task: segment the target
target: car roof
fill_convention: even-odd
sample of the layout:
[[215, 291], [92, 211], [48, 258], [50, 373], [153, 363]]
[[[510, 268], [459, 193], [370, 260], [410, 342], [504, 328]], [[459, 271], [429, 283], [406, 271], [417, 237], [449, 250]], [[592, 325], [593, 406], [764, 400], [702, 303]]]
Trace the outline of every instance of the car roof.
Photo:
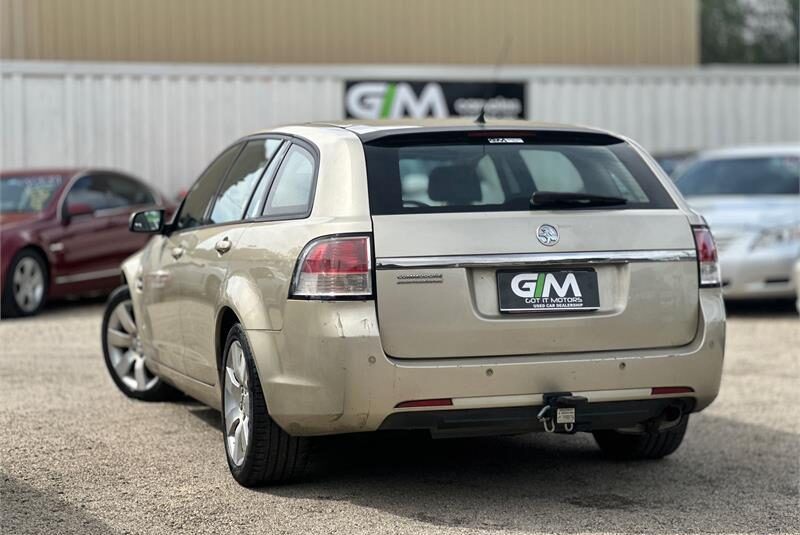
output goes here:
[[324, 129], [337, 128], [349, 131], [366, 141], [398, 133], [425, 133], [455, 131], [477, 131], [486, 130], [490, 131], [506, 129], [511, 130], [541, 130], [611, 135], [617, 137], [621, 137], [608, 131], [584, 126], [519, 120], [497, 120], [489, 118], [484, 125], [476, 123], [474, 119], [410, 119], [388, 120], [359, 120], [355, 119], [286, 125], [274, 129], [262, 131], [257, 133], [279, 132], [283, 129], [292, 127], [301, 128], [317, 128]]
[[99, 167], [63, 167], [61, 168], [28, 168], [24, 169], [0, 171], [0, 179], [30, 177], [53, 176], [61, 176], [64, 180], [65, 185], [69, 184], [72, 180], [78, 176], [93, 173], [105, 173], [114, 174], [126, 177], [140, 183], [159, 196], [163, 196], [158, 188], [153, 184], [148, 183], [137, 176], [126, 171], [109, 168]]
[[547, 129], [572, 130], [597, 132], [598, 130], [582, 126], [556, 123], [521, 120], [497, 119], [488, 118], [484, 124], [476, 123], [475, 119], [458, 119], [454, 118], [444, 119], [409, 119], [379, 120], [359, 120], [355, 119], [314, 123], [309, 124], [329, 125], [356, 131], [370, 131], [393, 130], [399, 128], [477, 128], [491, 129], [498, 128]]
[[800, 144], [778, 144], [766, 145], [759, 145], [739, 146], [708, 150], [701, 152], [698, 159], [702, 160], [713, 159], [730, 159], [760, 157], [785, 156], [800, 156]]
[[0, 172], [0, 178], [19, 177], [42, 176], [48, 176], [57, 175], [67, 177], [72, 176], [78, 173], [84, 172], [87, 168], [74, 168], [65, 167], [61, 168], [35, 168], [15, 169], [7, 170]]
[[79, 175], [94, 173], [106, 173], [124, 176], [138, 181], [143, 182], [139, 177], [129, 172], [112, 168], [100, 167], [64, 167], [60, 168], [35, 168], [15, 169], [0, 171], [0, 178], [19, 177], [27, 177], [61, 175], [59, 176], [70, 178]]

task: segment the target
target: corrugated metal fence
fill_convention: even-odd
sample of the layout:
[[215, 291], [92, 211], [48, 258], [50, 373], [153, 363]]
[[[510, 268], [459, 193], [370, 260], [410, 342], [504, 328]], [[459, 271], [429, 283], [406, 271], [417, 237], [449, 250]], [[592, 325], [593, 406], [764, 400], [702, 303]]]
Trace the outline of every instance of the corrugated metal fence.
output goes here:
[[343, 117], [344, 80], [482, 80], [527, 81], [527, 114], [530, 119], [592, 125], [630, 135], [654, 153], [693, 150], [731, 144], [800, 141], [800, 72], [797, 68], [653, 69], [504, 68], [498, 72], [491, 67], [251, 66], [22, 62], [8, 61], [0, 65], [0, 126], [2, 133], [0, 164], [1, 168], [98, 165], [123, 169], [138, 175], [170, 194], [188, 186], [211, 158], [229, 142], [248, 132], [288, 122], [334, 119]]

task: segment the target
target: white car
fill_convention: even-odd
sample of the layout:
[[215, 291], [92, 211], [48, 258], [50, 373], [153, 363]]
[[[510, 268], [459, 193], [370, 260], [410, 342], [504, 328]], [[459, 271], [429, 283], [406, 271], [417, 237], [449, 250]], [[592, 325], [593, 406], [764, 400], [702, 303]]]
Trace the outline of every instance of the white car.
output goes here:
[[[795, 264], [794, 269], [794, 278], [796, 287], [800, 282], [800, 258]], [[799, 315], [800, 313], [800, 292], [798, 292], [796, 303], [796, 307]]]
[[707, 220], [718, 247], [724, 297], [728, 299], [794, 298], [797, 294], [797, 281], [793, 273], [794, 264], [800, 257], [800, 145], [741, 147], [705, 152], [677, 178], [676, 184], [691, 206]]

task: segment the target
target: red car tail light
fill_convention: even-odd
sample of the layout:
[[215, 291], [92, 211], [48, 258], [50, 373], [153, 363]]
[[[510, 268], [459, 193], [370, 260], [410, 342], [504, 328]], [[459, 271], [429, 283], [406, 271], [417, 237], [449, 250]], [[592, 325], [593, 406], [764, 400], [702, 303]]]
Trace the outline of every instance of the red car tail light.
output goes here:
[[694, 389], [690, 387], [653, 387], [651, 390], [651, 395], [664, 395], [686, 393], [693, 393]]
[[358, 297], [363, 298], [372, 296], [372, 267], [370, 238], [366, 236], [342, 236], [321, 238], [308, 243], [300, 255], [293, 279], [290, 296], [312, 299], [333, 299]]
[[699, 279], [700, 287], [718, 287], [721, 283], [721, 278], [718, 260], [717, 249], [712, 235], [710, 231], [707, 227], [693, 227], [694, 236], [697, 254], [699, 271]]

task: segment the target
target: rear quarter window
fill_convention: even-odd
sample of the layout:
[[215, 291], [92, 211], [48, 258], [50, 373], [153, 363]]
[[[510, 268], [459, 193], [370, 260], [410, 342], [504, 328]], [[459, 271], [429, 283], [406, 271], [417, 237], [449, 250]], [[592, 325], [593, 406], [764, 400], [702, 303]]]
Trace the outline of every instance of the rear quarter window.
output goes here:
[[373, 214], [383, 214], [530, 210], [529, 200], [534, 192], [580, 193], [624, 198], [626, 204], [612, 208], [676, 208], [656, 176], [633, 148], [622, 140], [607, 135], [554, 132], [526, 131], [517, 133], [465, 132], [388, 136], [365, 143], [370, 199]]
[[277, 173], [266, 202], [263, 215], [268, 216], [299, 216], [310, 213], [315, 175], [315, 163], [313, 155], [300, 145], [292, 145], [288, 151]]

